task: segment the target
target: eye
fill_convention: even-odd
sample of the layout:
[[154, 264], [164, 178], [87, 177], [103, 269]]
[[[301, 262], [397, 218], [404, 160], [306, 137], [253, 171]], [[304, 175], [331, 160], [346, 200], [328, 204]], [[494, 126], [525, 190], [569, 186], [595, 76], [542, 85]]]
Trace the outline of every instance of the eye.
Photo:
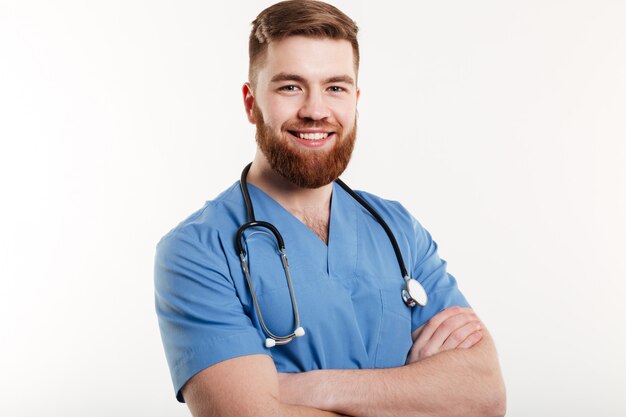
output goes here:
[[299, 87], [295, 85], [287, 85], [279, 87], [278, 91], [294, 92], [299, 90]]
[[346, 91], [343, 87], [337, 86], [333, 86], [329, 87], [329, 89], [331, 92], [338, 93]]

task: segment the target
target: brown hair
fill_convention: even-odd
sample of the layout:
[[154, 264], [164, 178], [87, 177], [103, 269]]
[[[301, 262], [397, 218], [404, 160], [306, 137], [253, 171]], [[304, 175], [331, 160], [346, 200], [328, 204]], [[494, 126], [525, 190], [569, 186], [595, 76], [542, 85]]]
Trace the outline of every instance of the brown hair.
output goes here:
[[275, 4], [262, 11], [252, 23], [252, 28], [249, 39], [249, 80], [254, 86], [257, 71], [264, 61], [269, 43], [291, 36], [303, 36], [317, 38], [327, 38], [349, 41], [352, 45], [354, 58], [355, 72], [358, 72], [359, 62], [359, 47], [357, 38], [358, 28], [355, 22], [336, 7], [321, 1], [311, 0], [287, 0]]

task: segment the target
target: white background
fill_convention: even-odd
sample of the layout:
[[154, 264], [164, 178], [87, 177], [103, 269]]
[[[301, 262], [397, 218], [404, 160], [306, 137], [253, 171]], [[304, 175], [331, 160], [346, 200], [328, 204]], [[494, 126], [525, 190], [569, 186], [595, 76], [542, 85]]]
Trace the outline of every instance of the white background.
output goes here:
[[[357, 150], [344, 179], [354, 187], [402, 201], [432, 233], [460, 286], [495, 337], [508, 390], [508, 416], [626, 416], [626, 309], [623, 297], [626, 273], [626, 1], [460, 1], [431, 2], [335, 2], [361, 26], [360, 118]], [[170, 228], [235, 181], [254, 153], [254, 128], [245, 120], [240, 91], [247, 74], [247, 39], [250, 21], [270, 2], [146, 1], [0, 1], [0, 414], [4, 416], [187, 416], [187, 408], [175, 401], [154, 312], [152, 275], [155, 244]]]

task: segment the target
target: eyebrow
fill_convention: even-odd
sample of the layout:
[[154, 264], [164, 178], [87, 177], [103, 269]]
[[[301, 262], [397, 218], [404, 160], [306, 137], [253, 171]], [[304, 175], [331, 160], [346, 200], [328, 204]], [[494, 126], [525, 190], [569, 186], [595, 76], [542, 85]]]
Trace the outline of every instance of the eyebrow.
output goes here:
[[[280, 72], [282, 73], [277, 74], [271, 78], [270, 82], [275, 83], [273, 82], [292, 81], [303, 83], [307, 83], [306, 79], [300, 75], [294, 74], [284, 73]], [[335, 83], [345, 83], [350, 85], [354, 85], [354, 79], [347, 75], [341, 75], [339, 76], [333, 76], [328, 78], [323, 81], [324, 84]]]

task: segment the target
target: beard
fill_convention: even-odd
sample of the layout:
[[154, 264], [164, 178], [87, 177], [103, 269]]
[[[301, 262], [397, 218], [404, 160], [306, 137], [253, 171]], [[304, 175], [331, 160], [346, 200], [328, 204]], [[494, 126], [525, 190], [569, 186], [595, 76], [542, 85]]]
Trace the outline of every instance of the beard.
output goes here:
[[[355, 117], [354, 127], [344, 135], [343, 128], [339, 125], [322, 122], [287, 122], [283, 124], [278, 134], [265, 124], [261, 111], [254, 102], [253, 111], [256, 122], [256, 140], [257, 144], [269, 163], [272, 169], [288, 181], [299, 187], [314, 189], [329, 184], [340, 176], [346, 168], [350, 160], [355, 145], [357, 125]], [[302, 149], [295, 146], [290, 139], [285, 138], [289, 131], [308, 129], [306, 128], [321, 128], [335, 133], [335, 143], [332, 149], [323, 151]]]

